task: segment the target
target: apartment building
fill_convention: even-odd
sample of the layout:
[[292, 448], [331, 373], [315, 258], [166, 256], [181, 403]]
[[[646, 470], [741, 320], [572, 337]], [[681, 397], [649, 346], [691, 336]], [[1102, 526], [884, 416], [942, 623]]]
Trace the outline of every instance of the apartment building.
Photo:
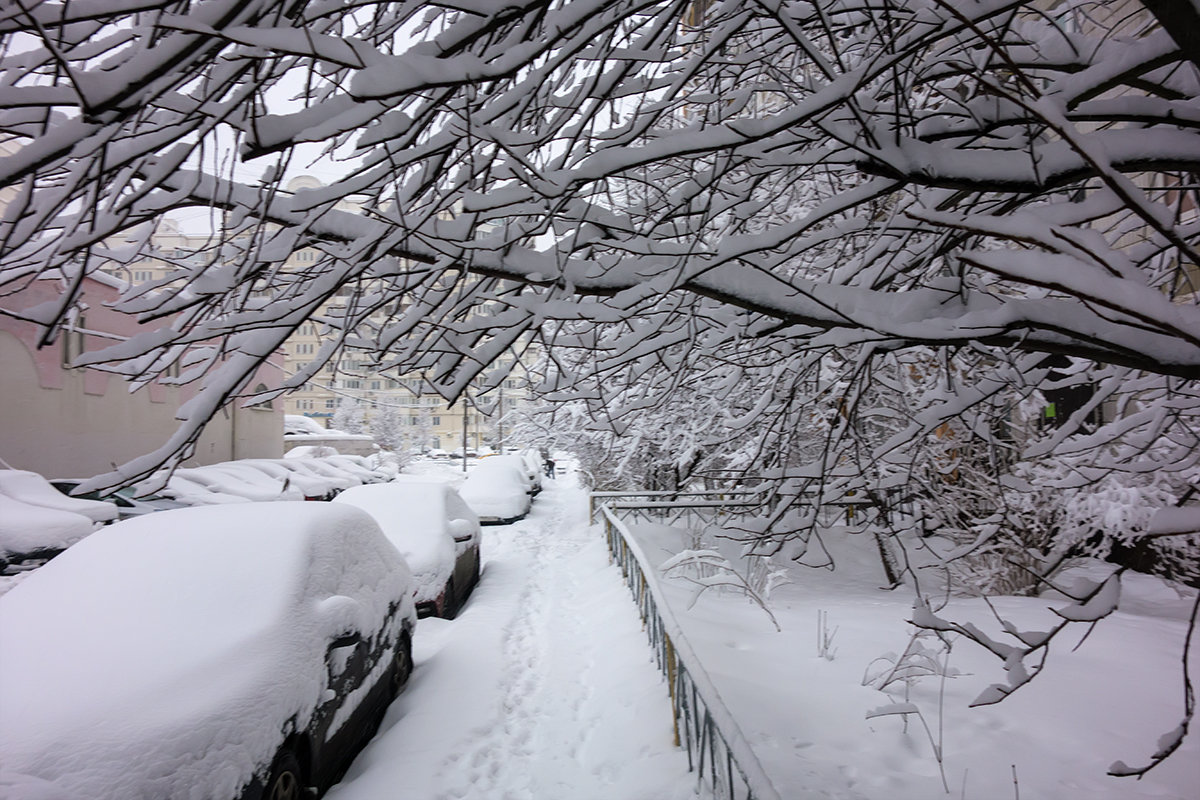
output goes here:
[[[471, 451], [485, 446], [500, 447], [513, 426], [513, 419], [532, 404], [524, 366], [510, 359], [504, 366], [513, 370], [501, 386], [484, 395], [474, 390], [451, 407], [421, 375], [404, 375], [377, 369], [369, 352], [347, 349], [321, 368], [313, 379], [276, 401], [285, 414], [306, 416], [329, 428], [341, 407], [343, 424], [368, 434], [383, 424], [397, 432], [389, 437], [397, 447], [454, 450], [464, 447]], [[148, 254], [137, 262], [111, 270], [114, 275], [135, 284], [161, 280], [177, 268], [212, 259], [212, 239], [209, 235], [184, 232], [176, 220], [163, 219], [151, 236]], [[336, 332], [316, 319], [300, 326], [280, 353], [284, 378], [294, 376], [312, 361]], [[285, 265], [301, 269], [318, 260], [317, 250], [306, 248], [292, 252]], [[288, 183], [287, 190], [293, 192], [323, 185], [312, 176], [298, 176]], [[337, 317], [340, 300], [336, 296], [316, 315]], [[358, 210], [353, 201], [338, 204], [344, 210]]]

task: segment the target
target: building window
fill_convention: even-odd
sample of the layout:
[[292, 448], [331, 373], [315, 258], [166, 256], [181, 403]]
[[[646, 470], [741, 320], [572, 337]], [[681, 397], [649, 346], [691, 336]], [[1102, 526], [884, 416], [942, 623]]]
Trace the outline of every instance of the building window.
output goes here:
[[328, 409], [336, 409], [337, 402], [335, 398], [330, 398], [325, 401], [325, 407]]
[[441, 426], [441, 417], [435, 415], [432, 419], [432, 425], [437, 426]]
[[370, 389], [378, 391], [382, 388], [382, 382], [379, 380], [372, 380], [370, 383]]

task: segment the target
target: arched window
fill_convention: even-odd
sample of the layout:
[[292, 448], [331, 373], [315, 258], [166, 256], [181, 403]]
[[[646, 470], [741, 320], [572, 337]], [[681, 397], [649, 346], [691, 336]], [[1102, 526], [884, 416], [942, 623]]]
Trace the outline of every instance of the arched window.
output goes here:
[[[273, 399], [269, 398], [252, 404], [248, 408], [259, 410], [269, 411], [274, 410]], [[263, 383], [259, 383], [253, 391], [255, 395], [268, 392], [268, 387]]]

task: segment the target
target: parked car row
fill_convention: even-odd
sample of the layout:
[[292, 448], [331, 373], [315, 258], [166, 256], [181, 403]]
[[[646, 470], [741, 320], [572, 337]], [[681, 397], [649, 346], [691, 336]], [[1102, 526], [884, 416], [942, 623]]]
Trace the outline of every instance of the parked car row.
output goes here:
[[[87, 537], [18, 583], [0, 599], [0, 740], [0, 785], [33, 785], [45, 797], [204, 797], [219, 800], [279, 800], [324, 794], [378, 727], [388, 707], [410, 678], [416, 617], [430, 615], [454, 618], [481, 576], [479, 508], [495, 522], [523, 517], [540, 486], [538, 467], [523, 456], [496, 456], [481, 460], [463, 483], [463, 495], [439, 477], [400, 475], [382, 483], [377, 470], [359, 460], [295, 459], [238, 462], [175, 472], [162, 491], [174, 497], [139, 498], [123, 490], [102, 501], [66, 496], [79, 482], [62, 481], [59, 492], [35, 475], [7, 482], [51, 505], [33, 507], [86, 520]], [[97, 519], [81, 516], [87, 502]], [[118, 508], [128, 518], [110, 524]]]
[[258, 502], [276, 500], [329, 500], [347, 488], [363, 484], [384, 482], [392, 478], [392, 473], [375, 467], [365, 457], [346, 455], [273, 459], [246, 459], [190, 468], [179, 468], [169, 475], [154, 476], [133, 487], [135, 493], [154, 492], [190, 505], [209, 505], [236, 502]]
[[47, 478], [26, 470], [0, 469], [0, 571], [13, 564], [42, 562], [89, 535], [100, 525], [116, 520], [186, 506], [289, 500], [328, 500], [349, 487], [388, 480], [394, 474], [356, 456], [337, 455], [319, 458], [250, 459], [176, 470], [169, 476], [154, 476], [134, 486], [109, 491], [79, 493], [83, 478]]

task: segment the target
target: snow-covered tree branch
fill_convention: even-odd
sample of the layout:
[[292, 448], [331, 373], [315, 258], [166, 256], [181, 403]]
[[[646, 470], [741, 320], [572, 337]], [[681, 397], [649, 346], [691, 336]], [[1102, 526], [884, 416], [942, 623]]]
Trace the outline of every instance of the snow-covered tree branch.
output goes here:
[[[67, 322], [85, 274], [132, 264], [152, 250], [151, 234], [164, 215], [200, 208], [210, 215], [210, 244], [162, 279], [130, 286], [116, 306], [146, 323], [146, 334], [85, 354], [76, 362], [124, 375], [136, 386], [155, 378], [203, 384], [169, 443], [102, 480], [128, 483], [178, 459], [220, 405], [246, 395], [248, 375], [314, 316], [339, 333], [283, 390], [303, 385], [344, 345], [372, 352], [379, 370], [419, 371], [449, 399], [482, 376], [483, 391], [505, 377], [490, 364], [535, 342], [543, 358], [541, 395], [616, 466], [676, 484], [728, 469], [770, 481], [774, 500], [747, 532], [768, 547], [819, 533], [812, 499], [858, 498], [859, 522], [879, 536], [944, 533], [943, 568], [1000, 576], [1006, 589], [1038, 584], [1068, 553], [1140, 547], [1154, 510], [1191, 502], [1197, 478], [1200, 236], [1200, 55], [1193, 35], [1198, 11], [1188, 1], [803, 0], [541, 0], [443, 3], [246, 0], [67, 0], [14, 4], [0, 12], [0, 292], [14, 296], [38, 276], [62, 281], [59, 302], [7, 312], [42, 324], [49, 344]], [[1186, 573], [1192, 538], [1154, 540], [1159, 566]], [[336, 177], [323, 187], [287, 192], [288, 179], [313, 164]], [[1120, 495], [1129, 513], [1118, 525], [1097, 499]], [[284, 263], [302, 247], [317, 253], [314, 262]]]

